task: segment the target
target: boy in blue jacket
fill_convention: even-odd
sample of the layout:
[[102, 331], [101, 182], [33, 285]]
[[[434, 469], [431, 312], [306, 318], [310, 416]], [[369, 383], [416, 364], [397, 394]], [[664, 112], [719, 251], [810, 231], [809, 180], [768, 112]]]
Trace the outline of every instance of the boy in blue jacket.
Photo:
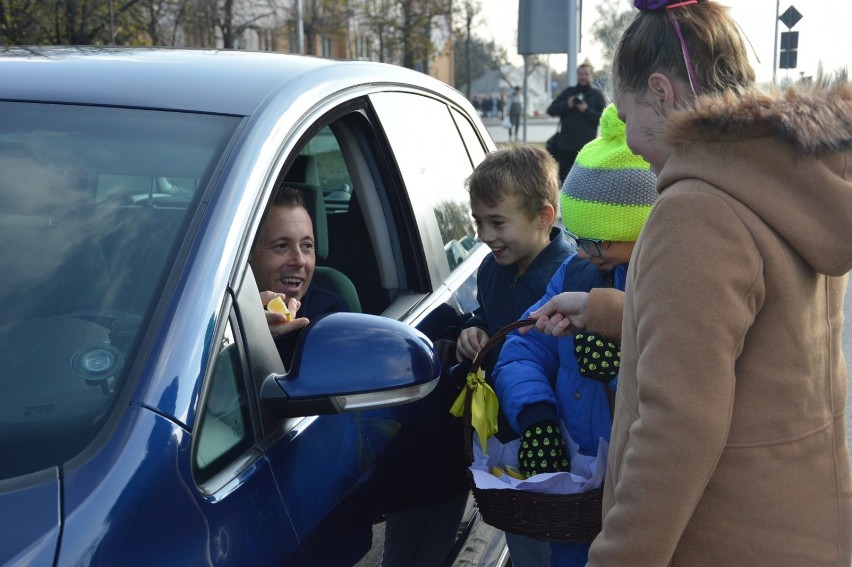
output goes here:
[[[477, 295], [479, 306], [464, 325], [456, 344], [457, 360], [471, 359], [499, 329], [519, 318], [531, 304], [541, 297], [555, 271], [575, 249], [561, 229], [554, 226], [559, 197], [558, 168], [552, 157], [538, 145], [514, 144], [490, 153], [468, 178], [471, 208], [479, 239], [491, 249], [492, 253], [484, 259], [477, 273]], [[548, 565], [549, 543], [511, 534], [506, 534], [513, 565], [519, 567]], [[488, 352], [481, 366], [489, 377], [500, 348], [495, 347]], [[504, 421], [498, 427], [498, 437], [514, 438], [508, 423]]]
[[[600, 437], [609, 441], [611, 425], [610, 395], [617, 369], [617, 354], [609, 361], [586, 356], [587, 344], [606, 344], [604, 337], [553, 337], [534, 331], [521, 335], [515, 332], [508, 336], [494, 369], [495, 390], [503, 413], [513, 430], [522, 435], [518, 469], [527, 477], [540, 473], [570, 470], [568, 451], [542, 459], [530, 454], [523, 443], [537, 440], [553, 447], [565, 447], [559, 427], [560, 419], [582, 455], [596, 456]], [[561, 203], [563, 224], [579, 246], [578, 251], [562, 264], [549, 283], [545, 294], [524, 313], [523, 317], [563, 291], [586, 291], [598, 287], [615, 287], [623, 290], [628, 263], [636, 240], [656, 198], [656, 178], [647, 162], [631, 153], [625, 142], [625, 126], [613, 105], [608, 105], [601, 118], [600, 137], [583, 146], [562, 188]], [[551, 543], [551, 566], [586, 565], [590, 544]], [[605, 370], [606, 380], [588, 379], [602, 364], [610, 364]]]

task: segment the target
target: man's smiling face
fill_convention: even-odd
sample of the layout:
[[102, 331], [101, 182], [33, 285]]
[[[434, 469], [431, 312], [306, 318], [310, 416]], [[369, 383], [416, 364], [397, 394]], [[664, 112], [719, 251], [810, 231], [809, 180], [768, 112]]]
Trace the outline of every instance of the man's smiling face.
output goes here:
[[304, 207], [271, 206], [262, 226], [250, 263], [260, 291], [271, 291], [285, 294], [289, 298], [302, 299], [308, 289], [314, 272], [316, 260], [312, 221]]

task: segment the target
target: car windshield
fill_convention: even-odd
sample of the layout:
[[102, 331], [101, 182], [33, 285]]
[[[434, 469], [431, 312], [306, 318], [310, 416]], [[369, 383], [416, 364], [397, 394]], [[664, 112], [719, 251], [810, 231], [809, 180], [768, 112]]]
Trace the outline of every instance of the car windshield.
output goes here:
[[66, 461], [87, 445], [104, 424], [135, 360], [140, 342], [198, 201], [239, 122], [239, 117], [118, 108], [12, 102], [0, 102], [0, 285], [0, 380], [3, 392], [0, 407], [0, 479], [31, 472]]

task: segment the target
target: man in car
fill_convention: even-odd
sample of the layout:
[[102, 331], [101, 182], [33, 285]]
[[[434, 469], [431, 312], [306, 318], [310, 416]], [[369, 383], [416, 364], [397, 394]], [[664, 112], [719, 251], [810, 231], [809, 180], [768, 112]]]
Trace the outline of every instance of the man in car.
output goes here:
[[311, 284], [316, 264], [315, 241], [313, 223], [305, 204], [305, 195], [300, 189], [283, 185], [277, 189], [263, 222], [253, 248], [249, 262], [261, 293], [261, 300], [264, 306], [276, 297], [281, 297], [286, 303], [291, 316], [267, 310], [266, 314], [267, 322], [283, 361], [289, 365], [299, 330], [306, 326], [312, 318], [331, 312], [352, 311], [341, 295]]

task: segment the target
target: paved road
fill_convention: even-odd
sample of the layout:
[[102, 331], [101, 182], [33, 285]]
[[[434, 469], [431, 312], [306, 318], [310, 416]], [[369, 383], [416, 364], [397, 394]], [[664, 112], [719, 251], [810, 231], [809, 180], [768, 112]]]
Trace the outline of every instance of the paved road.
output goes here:
[[[550, 117], [542, 118], [528, 118], [526, 128], [526, 136], [525, 140], [529, 142], [543, 143], [552, 135], [556, 132], [558, 119]], [[498, 119], [482, 119], [495, 144], [507, 143], [509, 140], [508, 130], [502, 127], [502, 120]], [[519, 131], [519, 138], [524, 141], [524, 125], [522, 121]]]

